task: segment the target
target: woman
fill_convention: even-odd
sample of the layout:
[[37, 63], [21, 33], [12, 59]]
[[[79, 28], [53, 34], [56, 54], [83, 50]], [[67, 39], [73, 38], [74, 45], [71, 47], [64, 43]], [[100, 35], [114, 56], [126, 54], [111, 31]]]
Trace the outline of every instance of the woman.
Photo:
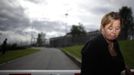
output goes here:
[[[102, 18], [100, 30], [100, 34], [96, 36], [96, 37], [89, 41], [87, 43], [83, 48], [81, 53], [82, 55], [82, 60], [81, 71], [81, 75], [121, 75], [121, 73], [125, 68], [126, 70], [126, 68], [123, 57], [120, 51], [119, 45], [117, 41], [117, 39], [119, 35], [121, 30], [120, 17], [118, 13], [116, 12], [111, 12], [107, 14]], [[128, 74], [130, 72], [128, 68], [127, 69]]]

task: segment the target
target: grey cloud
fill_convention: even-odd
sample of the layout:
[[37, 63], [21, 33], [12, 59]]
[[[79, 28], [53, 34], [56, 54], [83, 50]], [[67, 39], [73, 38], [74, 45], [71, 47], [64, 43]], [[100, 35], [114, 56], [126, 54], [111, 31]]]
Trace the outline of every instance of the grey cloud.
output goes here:
[[24, 1], [28, 1], [32, 3], [37, 4], [43, 3], [45, 5], [49, 4], [45, 1], [47, 0], [26, 0]]
[[8, 39], [8, 43], [12, 43], [10, 44], [15, 43], [26, 42], [30, 42], [28, 41], [32, 38], [27, 34], [25, 34], [21, 32], [7, 31], [3, 31], [5, 32], [0, 31], [2, 34], [2, 36], [0, 36], [0, 44], [3, 42], [6, 37]]
[[65, 30], [65, 24], [61, 22], [53, 21], [54, 22], [50, 21], [34, 21], [32, 24], [34, 29], [35, 28], [37, 30], [43, 32], [41, 31], [50, 32], [54, 32], [52, 31], [60, 32], [64, 32]]
[[110, 11], [111, 11], [111, 8], [107, 7], [98, 7], [94, 8], [90, 10], [93, 14], [97, 15], [101, 15]]
[[99, 30], [99, 26], [98, 26], [95, 24], [89, 24], [85, 26], [85, 28], [87, 31], [88, 32], [92, 31]]
[[21, 31], [26, 28], [26, 27], [30, 25], [29, 20], [25, 15], [24, 12], [24, 10], [21, 6], [17, 5], [16, 4], [16, 0], [0, 0], [0, 33], [1, 33], [0, 37], [0, 41], [1, 41], [5, 38], [7, 38], [11, 41], [15, 41], [23, 36], [26, 36], [24, 35], [26, 34]]
[[[55, 20], [53, 23], [52, 21], [34, 21], [31, 23], [29, 22], [29, 19], [25, 16], [25, 14], [24, 14], [24, 9], [21, 6], [19, 6], [18, 5], [17, 6], [13, 4], [13, 2], [9, 2], [9, 0], [7, 1], [7, 0], [2, 0], [0, 1], [0, 9], [1, 11], [0, 11], [0, 31], [1, 31], [1, 33], [3, 35], [3, 38], [8, 37], [11, 39], [12, 36], [15, 36], [19, 38], [21, 38], [23, 36], [29, 35], [30, 36], [31, 35], [31, 32], [24, 32], [25, 29], [29, 27], [33, 26], [34, 29], [36, 29], [37, 31], [39, 31], [39, 32], [44, 32], [44, 33], [51, 33], [51, 32], [55, 32], [55, 31], [59, 33], [59, 32], [64, 32], [65, 31], [64, 23], [61, 23], [61, 22], [56, 22]], [[36, 32], [32, 32], [32, 34], [38, 34]], [[6, 34], [8, 34], [7, 36]], [[0, 36], [2, 38], [2, 36]], [[20, 37], [18, 37], [19, 35]], [[7, 32], [7, 33], [4, 33]], [[18, 35], [18, 36], [15, 35]], [[13, 32], [11, 33], [11, 32]], [[15, 41], [15, 40], [14, 41]]]
[[118, 1], [112, 4], [115, 5], [117, 7], [119, 7], [119, 9], [123, 6], [127, 6], [131, 8], [133, 12], [133, 17], [134, 15], [134, 0], [119, 0], [121, 1], [116, 0]]
[[[100, 0], [102, 1], [95, 0], [91, 0], [93, 1], [86, 0], [86, 3], [82, 4], [81, 7], [81, 8], [86, 10], [87, 12], [91, 12], [93, 14], [97, 15], [101, 15], [108, 12], [113, 11], [117, 11], [123, 6], [127, 6], [132, 8], [132, 9], [134, 13], [134, 0]], [[91, 4], [92, 2], [92, 6]]]
[[[26, 0], [34, 3], [41, 3], [43, 1], [41, 0]], [[46, 0], [42, 0], [44, 1]]]
[[[65, 32], [70, 30], [71, 26], [65, 26], [65, 23], [61, 22], [53, 21], [44, 20], [46, 21], [34, 21], [31, 23], [30, 23], [28, 18], [25, 15], [23, 7], [20, 6], [13, 3], [17, 0], [0, 0], [0, 31], [4, 31], [13, 32], [12, 36], [16, 34], [22, 36], [29, 35], [32, 33], [30, 32], [24, 32], [25, 29], [29, 27], [33, 26], [34, 29], [40, 32], [48, 33], [55, 32], [61, 34]], [[81, 15], [77, 15], [77, 18], [80, 18], [81, 22], [82, 23], [84, 24], [85, 23], [89, 25], [85, 25], [86, 29], [86, 30], [90, 31], [94, 30], [98, 28], [96, 24], [99, 21], [95, 18], [100, 18], [100, 14], [101, 16], [105, 13], [110, 11], [119, 10], [119, 8], [120, 8], [125, 5], [130, 6], [134, 12], [134, 8], [133, 5], [134, 1], [132, 0], [100, 0], [102, 1], [94, 0], [90, 1], [88, 0], [84, 0], [87, 2], [82, 2], [84, 3], [80, 5], [79, 8], [81, 11], [79, 12], [85, 13]], [[45, 1], [41, 0], [24, 0], [27, 1], [32, 2], [36, 4], [43, 2], [45, 3]], [[35, 34], [38, 34], [34, 32], [32, 32]], [[0, 32], [0, 34], [4, 34], [2, 33]], [[90, 14], [91, 12], [91, 16]], [[113, 1], [115, 2], [112, 2]], [[46, 3], [47, 5], [47, 2]], [[90, 3], [91, 2], [93, 3]]]
[[0, 3], [0, 8], [1, 6], [0, 11], [1, 9], [0, 14], [0, 30], [5, 30], [3, 31], [10, 30], [15, 30], [15, 29], [20, 27], [24, 27], [24, 25], [28, 25], [29, 23], [28, 19], [26, 18], [24, 12], [23, 8], [14, 4], [12, 4], [14, 3], [9, 1], [9, 0], [1, 0]]

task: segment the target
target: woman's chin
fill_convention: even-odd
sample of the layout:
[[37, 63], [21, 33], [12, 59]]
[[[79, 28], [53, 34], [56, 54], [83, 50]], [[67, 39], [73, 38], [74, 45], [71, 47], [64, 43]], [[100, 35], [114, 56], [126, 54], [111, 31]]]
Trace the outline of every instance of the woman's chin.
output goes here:
[[116, 40], [116, 38], [110, 38], [109, 40], [114, 41], [112, 40]]
[[110, 37], [112, 38], [106, 38], [110, 41], [112, 41], [118, 39], [115, 37]]

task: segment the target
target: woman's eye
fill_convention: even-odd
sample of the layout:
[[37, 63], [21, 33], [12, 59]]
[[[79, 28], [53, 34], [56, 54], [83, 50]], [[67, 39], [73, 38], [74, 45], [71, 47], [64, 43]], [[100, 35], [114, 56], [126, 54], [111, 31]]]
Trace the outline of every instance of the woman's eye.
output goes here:
[[116, 28], [116, 30], [120, 30], [120, 28]]
[[110, 27], [107, 29], [111, 30], [114, 28]]

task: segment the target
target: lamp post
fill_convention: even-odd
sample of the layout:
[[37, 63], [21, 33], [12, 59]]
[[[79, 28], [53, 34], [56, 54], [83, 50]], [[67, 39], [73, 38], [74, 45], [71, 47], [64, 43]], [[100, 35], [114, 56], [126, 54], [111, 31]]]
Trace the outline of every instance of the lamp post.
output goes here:
[[67, 21], [68, 13], [65, 13], [65, 20], [66, 18], [65, 25], [65, 35], [63, 39], [64, 44], [61, 45], [66, 46], [67, 46], [67, 37], [66, 39], [67, 31]]
[[67, 18], [69, 14], [67, 13], [65, 13], [66, 22], [65, 23], [65, 36], [67, 32], [67, 22], [68, 22]]

